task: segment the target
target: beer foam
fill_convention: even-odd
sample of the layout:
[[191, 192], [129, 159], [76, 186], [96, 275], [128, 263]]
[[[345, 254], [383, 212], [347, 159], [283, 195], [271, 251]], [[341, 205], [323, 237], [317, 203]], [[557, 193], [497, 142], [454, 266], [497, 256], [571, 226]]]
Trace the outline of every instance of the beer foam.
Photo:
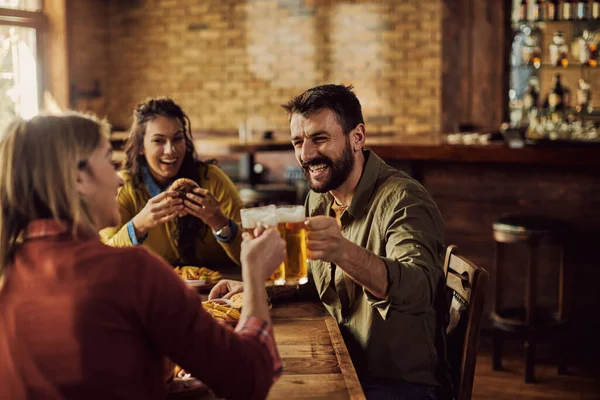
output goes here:
[[259, 224], [272, 226], [276, 226], [278, 222], [276, 210], [278, 209], [273, 205], [269, 205], [269, 206], [250, 208], [240, 210], [242, 226], [242, 228], [247, 229], [251, 229], [256, 228]]
[[290, 223], [303, 222], [305, 219], [305, 215], [304, 206], [281, 206], [277, 208], [277, 218], [279, 223]]

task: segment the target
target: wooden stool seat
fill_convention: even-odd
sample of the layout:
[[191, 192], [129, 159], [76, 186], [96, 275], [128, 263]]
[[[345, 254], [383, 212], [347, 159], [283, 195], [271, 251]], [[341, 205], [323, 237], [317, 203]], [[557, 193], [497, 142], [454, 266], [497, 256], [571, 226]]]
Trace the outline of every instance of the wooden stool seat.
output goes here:
[[537, 307], [535, 315], [535, 320], [531, 326], [526, 322], [526, 308], [522, 307], [515, 307], [513, 308], [505, 308], [491, 314], [493, 328], [501, 330], [508, 333], [521, 333], [525, 332], [540, 333], [546, 333], [554, 328], [558, 329], [562, 329], [567, 322], [568, 324], [568, 319], [560, 318], [556, 310], [548, 308], [543, 308]]
[[507, 216], [500, 218], [493, 223], [494, 238], [498, 242], [505, 243], [524, 242], [542, 239], [552, 242], [560, 241], [564, 232], [568, 230], [568, 225], [563, 221], [544, 217], [525, 215], [517, 215], [515, 216]]
[[[567, 292], [568, 282], [567, 266], [564, 261], [564, 243], [569, 224], [556, 219], [527, 215], [513, 215], [500, 218], [493, 223], [493, 233], [496, 247], [495, 262], [495, 297], [494, 308], [491, 316], [494, 333], [493, 366], [495, 370], [502, 369], [501, 361], [503, 340], [505, 336], [518, 338], [525, 341], [525, 382], [529, 383], [534, 381], [536, 339], [558, 332], [562, 341], [559, 373], [566, 373], [566, 335], [568, 331], [568, 297]], [[528, 248], [529, 261], [527, 267], [527, 271], [524, 303], [522, 307], [507, 308], [502, 304], [505, 290], [502, 286], [502, 268], [505, 246], [518, 243], [525, 244]], [[537, 303], [537, 289], [538, 271], [537, 254], [541, 242], [557, 245], [560, 250], [560, 260], [558, 306], [557, 310], [539, 307]]]

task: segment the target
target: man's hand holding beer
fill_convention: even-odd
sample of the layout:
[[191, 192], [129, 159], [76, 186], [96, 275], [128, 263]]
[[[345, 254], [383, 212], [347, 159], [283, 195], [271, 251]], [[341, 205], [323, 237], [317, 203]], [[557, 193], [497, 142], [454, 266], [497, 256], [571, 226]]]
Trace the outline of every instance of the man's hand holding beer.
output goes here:
[[307, 231], [307, 257], [312, 260], [320, 260], [333, 263], [338, 264], [342, 261], [345, 254], [346, 248], [350, 242], [344, 238], [337, 222], [335, 218], [326, 216], [318, 216], [308, 219], [305, 224]]
[[307, 257], [311, 259], [334, 263], [355, 281], [368, 290], [376, 297], [382, 299], [386, 297], [389, 289], [389, 285], [386, 266], [383, 261], [371, 252], [348, 240], [344, 237], [335, 218], [327, 216], [318, 216], [310, 218], [306, 221], [307, 235]]

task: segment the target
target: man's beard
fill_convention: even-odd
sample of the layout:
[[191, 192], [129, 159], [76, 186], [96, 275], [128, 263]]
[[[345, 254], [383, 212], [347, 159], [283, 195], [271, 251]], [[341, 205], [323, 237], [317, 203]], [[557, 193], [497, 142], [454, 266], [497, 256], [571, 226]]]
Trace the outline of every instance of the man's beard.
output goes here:
[[[347, 144], [340, 159], [335, 162], [328, 157], [321, 155], [314, 159], [307, 162], [303, 162], [301, 167], [311, 190], [318, 193], [324, 193], [329, 191], [338, 189], [348, 178], [354, 167], [354, 161], [352, 149], [347, 139]], [[331, 172], [329, 178], [324, 182], [316, 182], [311, 179], [309, 167], [315, 165], [319, 165], [321, 164], [327, 165]]]

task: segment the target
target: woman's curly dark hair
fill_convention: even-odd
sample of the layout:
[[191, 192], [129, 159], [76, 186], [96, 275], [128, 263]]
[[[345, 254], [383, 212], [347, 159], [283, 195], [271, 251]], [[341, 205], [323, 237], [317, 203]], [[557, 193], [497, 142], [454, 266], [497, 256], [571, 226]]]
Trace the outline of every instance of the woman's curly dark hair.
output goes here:
[[[199, 171], [201, 166], [206, 167], [217, 162], [214, 160], [200, 161], [194, 147], [191, 132], [191, 124], [188, 116], [183, 112], [182, 108], [171, 99], [166, 97], [148, 98], [135, 108], [133, 114], [133, 122], [125, 146], [126, 161], [125, 168], [130, 171], [135, 188], [143, 183], [142, 167], [148, 164], [145, 157], [142, 153], [147, 123], [159, 116], [177, 119], [183, 128], [186, 150], [182, 164], [175, 178], [188, 178], [200, 184], [200, 176]], [[180, 255], [179, 264], [197, 264], [197, 259], [195, 249], [195, 241], [198, 236], [202, 238], [207, 234], [207, 225], [194, 216], [188, 215], [177, 219], [177, 226], [176, 235], [177, 245]], [[209, 168], [204, 168], [206, 179]]]

